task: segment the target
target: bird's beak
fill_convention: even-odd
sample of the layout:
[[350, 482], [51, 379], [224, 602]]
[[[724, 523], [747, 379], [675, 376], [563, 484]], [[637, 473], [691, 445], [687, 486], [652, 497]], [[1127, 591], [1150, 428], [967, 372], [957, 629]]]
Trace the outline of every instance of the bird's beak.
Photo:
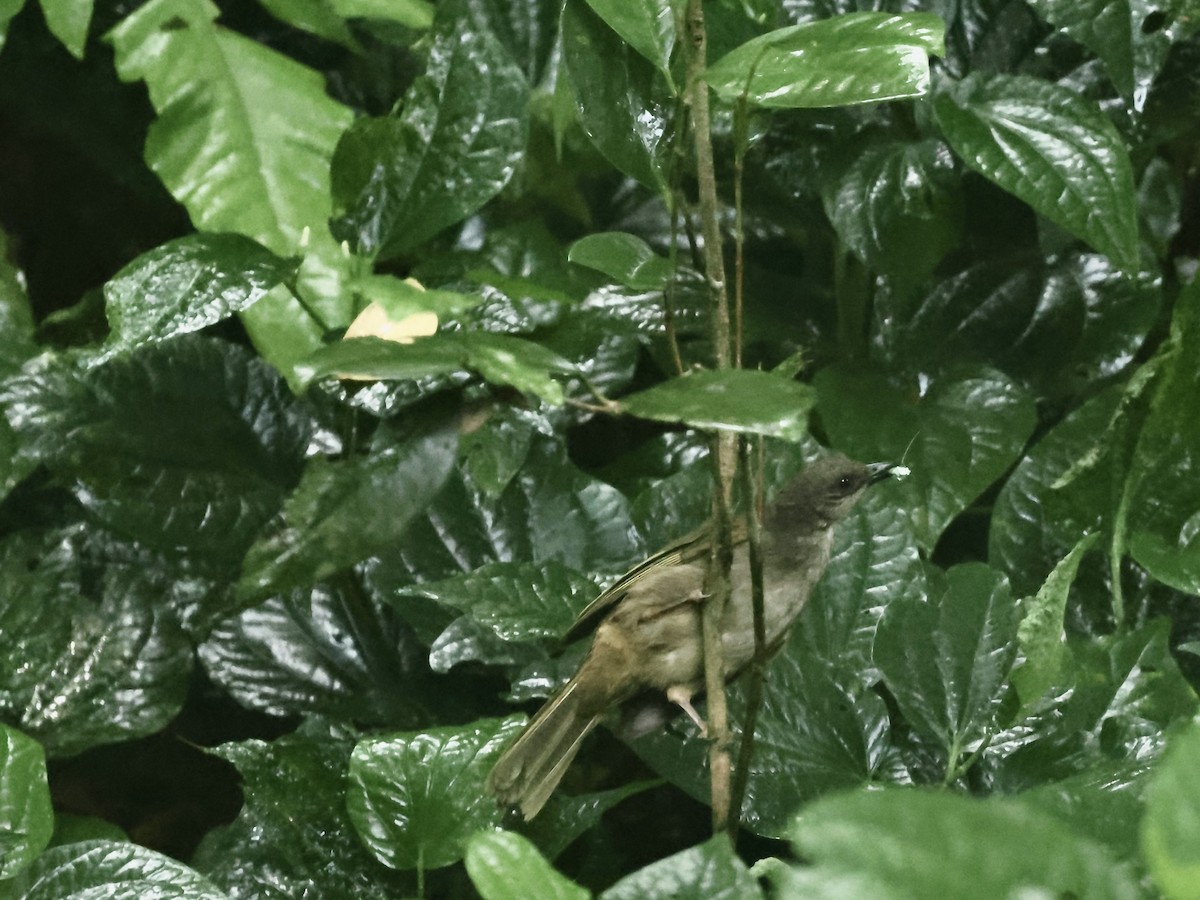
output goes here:
[[911, 471], [907, 467], [888, 463], [873, 463], [867, 465], [869, 476], [869, 483], [874, 484], [882, 481], [888, 478], [894, 478], [901, 480], [909, 475]]

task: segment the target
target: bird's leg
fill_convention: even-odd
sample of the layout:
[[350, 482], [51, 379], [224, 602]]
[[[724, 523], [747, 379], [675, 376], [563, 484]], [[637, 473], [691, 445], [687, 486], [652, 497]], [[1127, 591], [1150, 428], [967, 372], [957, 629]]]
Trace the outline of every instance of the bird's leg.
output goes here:
[[666, 696], [669, 701], [678, 705], [697, 726], [702, 738], [707, 738], [707, 729], [705, 721], [696, 711], [691, 702], [692, 692], [684, 685], [674, 685], [667, 689]]

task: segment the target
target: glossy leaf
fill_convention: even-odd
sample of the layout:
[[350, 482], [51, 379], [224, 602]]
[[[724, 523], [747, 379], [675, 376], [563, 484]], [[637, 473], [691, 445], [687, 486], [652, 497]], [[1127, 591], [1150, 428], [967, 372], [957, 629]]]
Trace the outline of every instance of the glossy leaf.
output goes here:
[[680, 422], [700, 428], [763, 434], [798, 442], [806, 432], [807, 414], [815, 399], [810, 387], [774, 374], [749, 370], [712, 371], [706, 370], [684, 375], [621, 399], [620, 407], [631, 415], [663, 422]]
[[608, 232], [589, 235], [573, 243], [568, 252], [568, 259], [573, 263], [599, 271], [621, 284], [636, 290], [650, 290], [663, 289], [672, 276], [669, 260], [659, 256], [642, 240], [634, 235], [620, 232]]
[[943, 24], [938, 16], [924, 12], [893, 16], [885, 13], [858, 12], [776, 30], [746, 42], [710, 66], [704, 77], [716, 93], [729, 103], [744, 98], [753, 104], [767, 107], [806, 108], [850, 105], [922, 96], [930, 87], [928, 55], [943, 53]]
[[942, 92], [934, 100], [935, 115], [948, 143], [965, 164], [1031, 206], [1035, 211], [1108, 256], [1127, 273], [1138, 269], [1138, 237], [1132, 169], [1125, 143], [1109, 119], [1094, 104], [1065, 88], [1025, 76], [996, 75], [989, 77], [972, 75]]
[[133, 843], [102, 840], [94, 840], [55, 847], [42, 854], [32, 865], [5, 887], [24, 900], [62, 900], [79, 897], [103, 897], [107, 900], [144, 900], [150, 896], [158, 900], [229, 900], [211, 881], [179, 861]]
[[146, 548], [174, 557], [186, 557], [220, 574], [236, 567], [257, 531], [277, 511], [288, 489], [297, 481], [313, 423], [272, 368], [241, 347], [206, 338], [187, 336], [150, 346], [89, 369], [50, 359], [9, 381], [0, 393], [11, 426], [22, 438], [25, 452], [61, 476], [87, 510], [115, 533], [141, 542]]
[[[348, 298], [337, 285], [345, 262], [325, 226], [331, 212], [329, 166], [335, 143], [352, 118], [350, 110], [326, 97], [320, 74], [241, 35], [215, 25], [218, 9], [206, 0], [152, 0], [123, 20], [108, 36], [116, 55], [117, 70], [122, 79], [145, 81], [158, 116], [148, 132], [145, 153], [148, 163], [202, 231], [242, 233], [282, 256], [296, 253], [307, 228], [309, 261], [301, 275], [302, 292], [335, 326], [349, 320]], [[319, 344], [325, 325], [315, 321], [287, 292], [276, 292], [247, 311], [243, 318], [258, 347], [282, 370]], [[314, 277], [331, 282], [318, 287]]]
[[0, 546], [0, 716], [38, 739], [52, 755], [69, 755], [99, 744], [140, 737], [160, 729], [175, 716], [184, 702], [191, 668], [191, 647], [163, 598], [163, 583], [153, 572], [132, 572], [95, 566], [85, 530], [11, 535]]
[[309, 586], [391, 547], [401, 538], [409, 522], [427, 507], [450, 473], [454, 463], [458, 433], [447, 427], [370, 455], [337, 461], [317, 458], [310, 461], [298, 486], [281, 509], [279, 519], [248, 549], [238, 587], [244, 597], [258, 599]]
[[890, 604], [879, 623], [873, 654], [888, 687], [911, 726], [937, 743], [948, 756], [951, 772], [961, 762], [960, 755], [967, 745], [987, 735], [995, 726], [998, 705], [1016, 655], [1018, 619], [1006, 578], [981, 563], [959, 564], [947, 572], [944, 586], [927, 601], [905, 598]]
[[0, 723], [0, 852], [0, 880], [13, 877], [30, 864], [46, 848], [55, 824], [47, 778], [44, 753], [39, 743], [18, 730]]
[[1174, 737], [1162, 762], [1154, 775], [1148, 792], [1146, 814], [1142, 824], [1142, 846], [1152, 877], [1165, 896], [1174, 900], [1194, 900], [1200, 896], [1200, 825], [1195, 813], [1200, 806], [1200, 728], [1193, 724]]
[[263, 298], [273, 287], [296, 274], [299, 261], [281, 259], [251, 240], [235, 234], [198, 234], [174, 240], [138, 257], [104, 285], [106, 312], [112, 332], [109, 345], [119, 350], [200, 330], [244, 310]]
[[586, 900], [591, 897], [590, 892], [558, 873], [546, 860], [529, 840], [516, 833], [507, 831], [480, 831], [470, 838], [466, 848], [465, 865], [472, 882], [484, 900]]
[[355, 834], [345, 806], [345, 772], [353, 746], [353, 738], [309, 720], [295, 732], [272, 741], [250, 740], [223, 744], [211, 751], [234, 765], [240, 775], [245, 802], [235, 821], [206, 835], [191, 864], [233, 897], [290, 898], [308, 896], [410, 895], [416, 889], [411, 879], [382, 865], [367, 852]]
[[1096, 544], [1099, 535], [1094, 533], [1081, 539], [1053, 570], [1035, 596], [1027, 598], [1018, 630], [1018, 640], [1024, 660], [1013, 673], [1013, 681], [1022, 700], [1022, 709], [1028, 709], [1049, 689], [1060, 682], [1067, 660], [1067, 652], [1064, 624], [1068, 594], [1083, 555]]
[[493, 383], [509, 385], [555, 404], [563, 402], [563, 389], [549, 374], [572, 372], [572, 366], [558, 355], [538, 344], [508, 335], [479, 332], [443, 332], [406, 344], [369, 337], [356, 338], [330, 345], [314, 354], [296, 369], [304, 380], [337, 375], [361, 380], [410, 379], [471, 369]]
[[197, 652], [210, 677], [246, 707], [274, 715], [317, 714], [339, 721], [404, 724], [427, 720], [424, 653], [409, 630], [392, 611], [370, 598], [348, 577], [273, 598], [217, 624]]
[[1094, 52], [1103, 63], [1114, 85], [1135, 110], [1141, 111], [1150, 84], [1165, 60], [1172, 42], [1171, 28], [1148, 28], [1153, 13], [1162, 12], [1159, 4], [1145, 0], [1032, 0], [1030, 6], [1049, 22]]
[[827, 215], [840, 237], [866, 264], [909, 285], [922, 281], [960, 238], [961, 200], [956, 194], [952, 173], [952, 157], [945, 145], [931, 139], [913, 144], [872, 140], [861, 147], [840, 145], [828, 155], [845, 154], [850, 164], [823, 185], [822, 197]]
[[901, 496], [898, 505], [909, 510], [920, 546], [931, 550], [950, 521], [997, 479], [1016, 459], [1036, 421], [1032, 400], [1019, 386], [992, 369], [971, 369], [927, 383], [919, 394], [914, 385], [902, 390], [875, 374], [833, 366], [818, 373], [814, 381], [819, 397], [818, 411], [835, 445], [861, 460], [905, 461], [913, 474], [891, 490]]
[[676, 22], [671, 0], [587, 0], [589, 6], [627, 43], [659, 69], [670, 83], [670, 60], [675, 41]]
[[94, 0], [41, 0], [40, 4], [48, 29], [78, 60], [83, 58], [88, 33], [93, 13]]
[[600, 895], [600, 900], [733, 900], [751, 900], [762, 896], [761, 890], [744, 864], [735, 853], [727, 837], [721, 834], [706, 842], [653, 863], [625, 877]]
[[563, 58], [580, 123], [585, 133], [606, 159], [623, 172], [657, 193], [664, 195], [668, 188], [668, 169], [671, 137], [670, 96], [655, 67], [620, 38], [584, 0], [566, 0], [562, 16]]
[[1049, 814], [1004, 799], [983, 800], [947, 793], [894, 789], [880, 792], [847, 794], [818, 801], [801, 812], [793, 831], [798, 851], [814, 865], [793, 870], [787, 896], [821, 898], [869, 896], [887, 899], [920, 896], [1010, 896], [1024, 891], [1051, 896], [1072, 895], [1107, 900], [1136, 896], [1137, 891], [1131, 873], [1098, 844], [1077, 836]]
[[1196, 282], [1178, 298], [1169, 355], [1163, 366], [1132, 458], [1128, 490], [1130, 551], [1134, 558], [1156, 578], [1184, 592], [1200, 596], [1200, 462], [1200, 282]]
[[470, 837], [478, 830], [498, 825], [502, 814], [493, 797], [484, 788], [487, 773], [503, 748], [517, 733], [523, 721], [514, 719], [484, 720], [468, 725], [368, 738], [357, 743], [350, 760], [347, 804], [352, 822], [366, 847], [382, 862], [395, 869], [436, 869], [461, 860]]
[[437, 28], [426, 71], [409, 89], [399, 115], [358, 120], [339, 142], [333, 165], [333, 193], [336, 209], [335, 236], [355, 242], [361, 254], [386, 259], [413, 249], [443, 229], [465, 218], [498, 193], [513, 175], [526, 141], [528, 87], [521, 73], [491, 32], [448, 22]]
[[[437, 581], [420, 583], [404, 591], [406, 595], [424, 598], [469, 614], [473, 620], [483, 625], [503, 641], [523, 641], [560, 638], [569, 630], [576, 617], [601, 590], [596, 582], [552, 560], [536, 566], [525, 563], [499, 562], [488, 564], [463, 575]], [[393, 602], [404, 603], [402, 596]]]
[[1102, 392], [1069, 415], [1040, 439], [1019, 463], [997, 496], [989, 537], [989, 562], [1006, 572], [1018, 594], [1032, 594], [1083, 534], [1102, 526], [1111, 517], [1113, 483], [1107, 466], [1092, 470], [1087, 477], [1069, 488], [1058, 484], [1064, 473], [1090, 454], [1108, 426], [1120, 399], [1120, 391], [1112, 389]]

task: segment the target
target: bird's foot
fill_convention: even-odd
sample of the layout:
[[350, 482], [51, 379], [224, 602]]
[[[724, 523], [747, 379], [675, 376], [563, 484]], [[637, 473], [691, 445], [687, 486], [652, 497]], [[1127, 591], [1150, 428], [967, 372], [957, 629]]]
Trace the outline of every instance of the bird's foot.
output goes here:
[[707, 738], [708, 734], [706, 723], [693, 706], [691, 702], [692, 692], [684, 686], [676, 685], [667, 689], [666, 694], [668, 700], [679, 706], [696, 725], [702, 738]]

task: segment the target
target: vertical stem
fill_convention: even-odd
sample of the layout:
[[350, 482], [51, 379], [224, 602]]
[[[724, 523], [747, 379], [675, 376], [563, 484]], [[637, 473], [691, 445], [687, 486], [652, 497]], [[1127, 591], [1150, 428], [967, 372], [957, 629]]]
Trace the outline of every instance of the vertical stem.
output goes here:
[[748, 139], [748, 115], [746, 98], [742, 96], [735, 107], [734, 130], [735, 157], [734, 162], [734, 208], [735, 262], [734, 301], [735, 313], [734, 364], [738, 369], [743, 366], [744, 322], [744, 242], [743, 186], [744, 162]]
[[751, 466], [748, 442], [744, 438], [739, 443], [739, 464], [744, 496], [747, 503], [746, 513], [751, 584], [751, 597], [755, 652], [751, 662], [746, 692], [746, 708], [743, 718], [742, 734], [731, 792], [731, 815], [728, 828], [731, 838], [736, 837], [752, 759], [757, 718], [763, 702], [766, 663], [768, 657], [765, 626], [765, 606], [760, 524], [763, 474], [763, 447], [761, 437], [758, 442], [757, 465]]
[[[709, 753], [714, 832], [725, 831], [729, 820], [731, 768], [728, 710], [724, 687], [724, 668], [721, 621], [729, 598], [732, 545], [730, 513], [733, 480], [736, 463], [736, 442], [732, 434], [720, 432], [714, 440], [713, 457], [717, 486], [713, 501], [714, 543], [707, 582], [708, 599], [703, 609], [702, 626], [707, 702], [707, 724], [711, 743]], [[701, 0], [688, 0], [686, 12], [687, 91], [692, 117], [705, 271], [713, 303], [712, 336], [717, 369], [729, 369], [731, 362], [730, 317], [718, 213], [718, 205], [711, 133], [708, 88], [702, 76], [706, 67], [706, 30]]]

